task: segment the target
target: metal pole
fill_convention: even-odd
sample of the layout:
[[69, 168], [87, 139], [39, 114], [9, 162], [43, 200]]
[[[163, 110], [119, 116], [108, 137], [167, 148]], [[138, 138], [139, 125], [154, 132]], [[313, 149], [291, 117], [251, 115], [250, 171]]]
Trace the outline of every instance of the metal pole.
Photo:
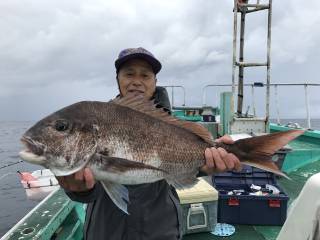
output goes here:
[[270, 8], [267, 6], [259, 6], [261, 7], [257, 7], [253, 9], [248, 10], [247, 13], [250, 13], [259, 11], [264, 10]]
[[172, 87], [172, 106], [174, 106], [174, 87]]
[[250, 63], [240, 62], [236, 62], [236, 65], [242, 67], [253, 67], [262, 66], [266, 66], [269, 64], [265, 63]]
[[308, 129], [311, 129], [311, 122], [310, 118], [309, 103], [308, 90], [308, 86], [309, 85], [305, 84], [305, 97], [306, 111], [307, 117]]
[[237, 1], [239, 0], [234, 0], [234, 18], [233, 35], [233, 56], [232, 73], [232, 91], [233, 99], [235, 99], [235, 80], [236, 62], [236, 51], [237, 31], [237, 17], [238, 5]]
[[271, 60], [270, 56], [271, 46], [271, 28], [272, 10], [272, 0], [269, 0], [268, 18], [268, 22], [267, 47], [267, 61], [268, 65], [267, 66], [267, 78], [266, 97], [266, 130], [269, 123], [269, 118], [270, 112], [269, 114], [270, 108], [270, 74]]
[[276, 104], [277, 118], [277, 124], [280, 125], [280, 113], [279, 108], [278, 93], [278, 86], [276, 85], [274, 85], [275, 89], [275, 98]]
[[[243, 83], [244, 71], [244, 67], [240, 65], [239, 68], [238, 87], [238, 94], [237, 109], [237, 113], [239, 117], [242, 115], [243, 101], [244, 94], [243, 89]], [[239, 56], [239, 62], [243, 62], [244, 60], [244, 44], [245, 24], [245, 14], [246, 16], [245, 8], [241, 9], [241, 18], [240, 33], [240, 37]]]
[[203, 89], [203, 99], [202, 100], [203, 106], [206, 106], [206, 91], [207, 87], [206, 85]]
[[264, 4], [247, 4], [243, 3], [245, 4], [239, 4], [240, 7], [249, 7], [247, 8], [256, 7], [268, 7], [268, 5]]
[[183, 105], [181, 106], [185, 106], [186, 99], [186, 95], [184, 87], [183, 89], [182, 87], [183, 91], [183, 97], [184, 95], [183, 100]]
[[251, 86], [252, 90], [252, 100], [253, 114], [255, 118], [256, 116], [255, 101], [254, 86], [254, 85]]

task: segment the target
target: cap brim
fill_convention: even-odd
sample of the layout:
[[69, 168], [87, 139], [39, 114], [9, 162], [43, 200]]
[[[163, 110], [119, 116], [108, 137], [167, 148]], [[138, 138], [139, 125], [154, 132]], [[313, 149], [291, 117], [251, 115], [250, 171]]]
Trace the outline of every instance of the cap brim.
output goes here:
[[142, 59], [146, 61], [151, 65], [154, 72], [156, 74], [160, 71], [162, 66], [160, 62], [155, 58], [149, 55], [142, 53], [135, 53], [128, 55], [121, 58], [122, 59], [117, 59], [115, 62], [115, 66], [118, 71], [121, 66], [122, 65], [129, 60], [133, 59], [138, 58]]

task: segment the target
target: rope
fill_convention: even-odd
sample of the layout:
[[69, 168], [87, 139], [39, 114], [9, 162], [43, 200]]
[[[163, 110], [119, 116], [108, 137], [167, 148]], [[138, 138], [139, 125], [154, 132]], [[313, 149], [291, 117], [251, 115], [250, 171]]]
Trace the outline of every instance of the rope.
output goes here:
[[8, 164], [0, 167], [0, 169], [2, 169], [13, 165], [18, 164], [24, 161], [20, 160], [20, 161], [13, 163]]

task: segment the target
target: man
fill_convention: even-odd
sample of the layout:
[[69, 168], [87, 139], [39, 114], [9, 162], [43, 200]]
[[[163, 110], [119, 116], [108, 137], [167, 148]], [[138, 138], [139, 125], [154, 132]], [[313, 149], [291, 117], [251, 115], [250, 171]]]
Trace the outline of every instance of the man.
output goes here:
[[[179, 213], [180, 209], [178, 197], [173, 187], [169, 186], [165, 180], [161, 180], [153, 183], [127, 186], [129, 191], [128, 216], [115, 206], [99, 182], [96, 183], [90, 169], [86, 168], [74, 174], [66, 177], [58, 177], [58, 181], [72, 200], [88, 203], [84, 233], [84, 239], [97, 239], [154, 240], [159, 239], [172, 240], [181, 239], [181, 228], [179, 218]], [[118, 58], [115, 63], [120, 97], [126, 96], [127, 94], [142, 95], [148, 99], [154, 99], [158, 105], [170, 111], [170, 105], [166, 91], [156, 86], [156, 74], [161, 70], [161, 63], [148, 51], [142, 48], [132, 48], [121, 51]], [[210, 175], [215, 171], [224, 171], [228, 169], [240, 169], [241, 165], [238, 159], [234, 155], [227, 153], [224, 149], [207, 148], [204, 153], [206, 164], [200, 170]], [[232, 140], [226, 136], [218, 140], [227, 143], [232, 143]]]

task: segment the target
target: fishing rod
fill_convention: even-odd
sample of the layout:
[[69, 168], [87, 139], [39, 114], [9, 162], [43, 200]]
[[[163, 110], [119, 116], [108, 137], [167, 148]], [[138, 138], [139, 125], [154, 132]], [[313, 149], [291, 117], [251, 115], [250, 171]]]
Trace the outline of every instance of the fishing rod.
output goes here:
[[22, 162], [23, 162], [23, 160], [19, 160], [19, 161], [5, 165], [0, 167], [0, 169], [1, 169], [14, 165], [18, 164]]

